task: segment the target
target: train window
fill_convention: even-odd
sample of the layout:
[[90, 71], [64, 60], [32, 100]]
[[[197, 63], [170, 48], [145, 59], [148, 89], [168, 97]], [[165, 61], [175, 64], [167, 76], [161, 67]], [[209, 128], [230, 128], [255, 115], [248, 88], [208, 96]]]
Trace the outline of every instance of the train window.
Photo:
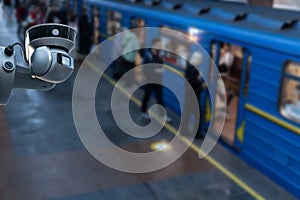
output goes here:
[[281, 92], [280, 109], [280, 113], [285, 117], [298, 123], [300, 123], [300, 63], [288, 62], [284, 70], [282, 90]]
[[[162, 56], [163, 60], [167, 62], [180, 68], [184, 69], [186, 65], [186, 60], [188, 59], [190, 52], [190, 47], [191, 41], [187, 41], [185, 37], [179, 37], [182, 35], [172, 35], [174, 32], [167, 31], [167, 29], [161, 29], [160, 32], [160, 37], [162, 42], [163, 48], [165, 48], [175, 53], [166, 52], [162, 52]], [[167, 26], [163, 26], [161, 27], [165, 27]]]
[[122, 14], [120, 12], [114, 11], [107, 11], [107, 33], [109, 36], [117, 34], [119, 29], [120, 29], [121, 25]]

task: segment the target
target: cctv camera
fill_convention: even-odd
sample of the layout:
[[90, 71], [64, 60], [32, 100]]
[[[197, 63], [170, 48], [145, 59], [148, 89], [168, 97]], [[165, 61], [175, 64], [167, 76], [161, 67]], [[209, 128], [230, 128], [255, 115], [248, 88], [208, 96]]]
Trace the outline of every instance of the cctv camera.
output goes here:
[[74, 63], [73, 59], [67, 54], [72, 50], [74, 46], [76, 33], [74, 29], [68, 26], [57, 24], [44, 24], [33, 27], [26, 31], [25, 41], [26, 45], [25, 49], [26, 53], [27, 60], [31, 69], [32, 75], [41, 80], [53, 83], [59, 83], [64, 81], [72, 74], [74, 67]]
[[[74, 60], [69, 55], [75, 44], [76, 32], [72, 27], [59, 24], [41, 24], [28, 29], [25, 36], [25, 50], [22, 44], [18, 43], [4, 47], [0, 47], [0, 105], [5, 105], [8, 101], [13, 88], [22, 88], [31, 89], [48, 90], [53, 88], [55, 84], [63, 82], [69, 78], [74, 69]], [[22, 46], [23, 60], [16, 60], [21, 56], [17, 56], [19, 52], [14, 50], [14, 45], [18, 45]], [[26, 55], [24, 57], [24, 50]]]

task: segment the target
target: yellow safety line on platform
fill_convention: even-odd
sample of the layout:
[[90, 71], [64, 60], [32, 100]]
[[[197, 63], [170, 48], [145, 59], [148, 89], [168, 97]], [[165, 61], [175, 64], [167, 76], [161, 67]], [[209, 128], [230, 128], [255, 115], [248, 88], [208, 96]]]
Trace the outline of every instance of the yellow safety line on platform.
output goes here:
[[[246, 191], [253, 197], [256, 199], [260, 200], [264, 200], [265, 198], [263, 197], [250, 187], [243, 181], [231, 172], [225, 167], [213, 158], [208, 155], [204, 157], [204, 158], [220, 171], [224, 174], [234, 182]], [[131, 95], [123, 88], [112, 79], [106, 74], [92, 64], [87, 61], [85, 61], [91, 68], [99, 74], [103, 74], [104, 79], [105, 79], [111, 84], [116, 87], [127, 96], [136, 104], [141, 107], [141, 101], [132, 95]], [[172, 133], [176, 135], [177, 134], [177, 130], [171, 125], [167, 123], [165, 123], [165, 127]], [[199, 154], [204, 155], [204, 154], [198, 146], [193, 143], [190, 146], [195, 152]], [[179, 134], [178, 135], [179, 137], [184, 143], [189, 144], [188, 139]]]
[[287, 129], [288, 129], [293, 132], [300, 135], [300, 129], [297, 127], [286, 122], [263, 111], [252, 105], [248, 104], [246, 104], [245, 108], [252, 112], [270, 121]]
[[184, 73], [167, 65], [164, 64], [163, 67], [170, 71], [179, 76], [184, 77]]

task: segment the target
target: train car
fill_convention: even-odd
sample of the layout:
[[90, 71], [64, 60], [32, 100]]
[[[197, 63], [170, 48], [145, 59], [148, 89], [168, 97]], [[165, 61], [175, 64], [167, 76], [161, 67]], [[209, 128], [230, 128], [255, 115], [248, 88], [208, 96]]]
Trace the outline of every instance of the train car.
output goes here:
[[[222, 55], [229, 50], [233, 58], [230, 68], [223, 77], [230, 98], [228, 106], [228, 113], [221, 139], [223, 143], [228, 144], [228, 149], [237, 149], [236, 155], [243, 159], [283, 186], [295, 195], [300, 196], [300, 52], [300, 14], [296, 12], [257, 7], [252, 7], [242, 4], [215, 1], [167, 0], [156, 1], [152, 0], [137, 1], [111, 0], [82, 0], [82, 4], [90, 11], [90, 17], [98, 18], [99, 24], [96, 31], [100, 33], [100, 41], [105, 39], [114, 34], [114, 29], [116, 25], [130, 28], [134, 23], [136, 27], [167, 27], [187, 34], [196, 39], [211, 55], [217, 65], [221, 64]], [[164, 72], [163, 77], [164, 81], [173, 82], [178, 85], [179, 90], [184, 90], [179, 77], [182, 73], [183, 69], [178, 61], [164, 56], [164, 62], [174, 70]], [[190, 55], [193, 51], [188, 41], [172, 41], [172, 36], [160, 31], [155, 37], [159, 36], [164, 41], [175, 44], [173, 48], [182, 49]], [[178, 113], [178, 106], [170, 93], [166, 92], [164, 98], [169, 107]], [[210, 121], [210, 106], [209, 101], [205, 96], [200, 99], [204, 102], [206, 113], [206, 122]], [[142, 36], [138, 38], [145, 41], [147, 36]], [[92, 12], [96, 8], [97, 12]]]

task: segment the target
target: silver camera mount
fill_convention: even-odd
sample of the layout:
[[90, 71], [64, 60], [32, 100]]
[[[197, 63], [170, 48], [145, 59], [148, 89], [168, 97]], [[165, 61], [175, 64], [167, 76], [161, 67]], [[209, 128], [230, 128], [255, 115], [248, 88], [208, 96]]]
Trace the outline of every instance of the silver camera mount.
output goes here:
[[[20, 57], [18, 52], [14, 50], [14, 45], [19, 45], [23, 47], [19, 42], [5, 47], [0, 47], [0, 105], [6, 105], [8, 102], [13, 88], [35, 89], [47, 91], [55, 87], [56, 83], [61, 83], [68, 79], [74, 70], [74, 60], [69, 55], [75, 44], [76, 32], [72, 27], [59, 24], [41, 24], [28, 29], [25, 36], [25, 49], [22, 47], [22, 59], [17, 59]], [[24, 57], [24, 50], [26, 55]]]

